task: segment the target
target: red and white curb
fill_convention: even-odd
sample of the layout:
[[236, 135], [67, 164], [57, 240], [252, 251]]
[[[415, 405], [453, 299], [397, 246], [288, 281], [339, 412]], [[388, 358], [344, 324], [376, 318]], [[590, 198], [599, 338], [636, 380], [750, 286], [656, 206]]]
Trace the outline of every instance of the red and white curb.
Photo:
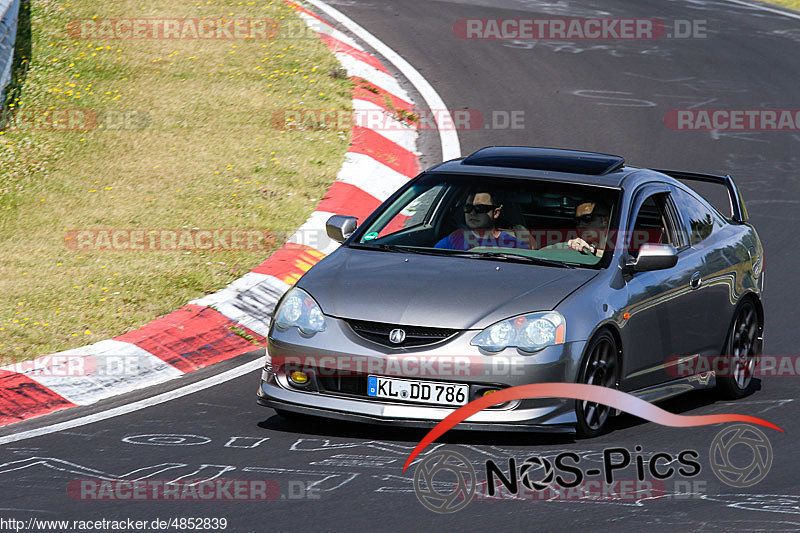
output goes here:
[[[337, 178], [310, 217], [284, 245], [259, 266], [218, 292], [193, 301], [137, 330], [87, 346], [61, 352], [16, 365], [0, 367], [0, 427], [74, 406], [89, 405], [104, 399], [163, 382], [253, 350], [257, 347], [241, 335], [248, 335], [264, 346], [272, 313], [278, 298], [318, 261], [337, 248], [338, 244], [326, 237], [325, 222], [332, 214], [349, 214], [362, 220], [394, 191], [419, 172], [416, 128], [386, 117], [379, 130], [363, 126], [353, 127], [351, 143]], [[395, 109], [410, 109], [414, 106], [409, 96], [381, 62], [352, 39], [310, 11], [288, 2], [328, 46], [354, 81], [353, 110], [387, 110], [387, 99]]]

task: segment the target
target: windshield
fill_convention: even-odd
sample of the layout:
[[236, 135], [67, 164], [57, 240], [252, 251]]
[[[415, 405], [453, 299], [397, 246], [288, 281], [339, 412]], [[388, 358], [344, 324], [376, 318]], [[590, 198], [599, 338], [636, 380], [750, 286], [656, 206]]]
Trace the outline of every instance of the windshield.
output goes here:
[[351, 245], [390, 251], [403, 251], [449, 255], [467, 255], [471, 258], [536, 262], [542, 264], [593, 267], [605, 266], [612, 246], [609, 236], [615, 222], [619, 193], [617, 189], [552, 181], [438, 174], [433, 173], [425, 176], [377, 214], [367, 226], [359, 228]]

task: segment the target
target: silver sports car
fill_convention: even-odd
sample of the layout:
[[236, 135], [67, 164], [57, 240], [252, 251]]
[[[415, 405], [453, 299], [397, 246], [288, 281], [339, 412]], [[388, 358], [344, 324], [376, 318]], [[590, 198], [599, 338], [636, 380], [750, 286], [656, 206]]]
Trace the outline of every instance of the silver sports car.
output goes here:
[[[356, 218], [336, 215], [326, 223], [329, 236], [344, 244], [308, 271], [278, 302], [270, 327], [267, 358], [257, 399], [283, 416], [311, 415], [364, 422], [431, 427], [462, 404], [507, 387], [538, 382], [578, 382], [617, 388], [652, 402], [698, 388], [714, 387], [726, 398], [739, 398], [753, 391], [752, 373], [763, 344], [763, 248], [731, 177], [630, 167], [622, 157], [597, 153], [527, 147], [490, 147], [426, 170], [386, 200], [359, 228]], [[613, 410], [601, 404], [557, 398], [504, 402], [473, 415], [458, 428], [576, 432], [581, 436], [595, 436], [605, 429]], [[714, 184], [728, 195], [730, 212], [724, 215], [684, 182]], [[693, 364], [714, 356], [714, 365]]]

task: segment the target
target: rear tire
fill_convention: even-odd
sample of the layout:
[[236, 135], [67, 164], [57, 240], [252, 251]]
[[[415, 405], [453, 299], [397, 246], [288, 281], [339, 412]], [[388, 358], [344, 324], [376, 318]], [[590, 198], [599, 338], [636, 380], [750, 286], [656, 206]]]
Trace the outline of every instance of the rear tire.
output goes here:
[[[617, 388], [617, 377], [619, 370], [619, 354], [616, 341], [611, 333], [606, 330], [602, 330], [590, 341], [580, 370], [578, 382], [613, 388]], [[608, 406], [591, 402], [576, 400], [576, 412], [577, 418], [576, 431], [579, 438], [591, 438], [605, 433], [608, 429], [608, 420], [613, 409]]]
[[717, 377], [717, 394], [724, 399], [738, 399], [746, 396], [755, 391], [755, 385], [752, 379], [759, 354], [757, 339], [762, 329], [756, 307], [752, 300], [747, 299], [738, 308], [728, 334], [722, 356], [730, 357], [726, 368], [730, 369], [727, 376]]

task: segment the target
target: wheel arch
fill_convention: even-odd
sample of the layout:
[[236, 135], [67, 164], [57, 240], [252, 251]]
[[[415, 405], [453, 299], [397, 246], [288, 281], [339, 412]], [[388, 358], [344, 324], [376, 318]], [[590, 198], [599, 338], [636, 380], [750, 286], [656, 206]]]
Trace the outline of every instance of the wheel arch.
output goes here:
[[752, 302], [755, 306], [759, 324], [759, 353], [763, 353], [761, 351], [763, 347], [763, 332], [765, 325], [765, 321], [763, 304], [759, 295], [753, 291], [748, 291], [741, 296], [731, 316], [730, 322], [723, 341], [721, 352], [725, 350], [731, 330], [742, 306], [747, 302]]
[[748, 298], [754, 302], [758, 316], [760, 325], [762, 330], [764, 326], [764, 313], [763, 304], [759, 295], [752, 291], [748, 291], [743, 297], [742, 295], [741, 302]]
[[578, 367], [578, 375], [576, 375], [576, 381], [580, 378], [579, 374], [581, 370], [586, 357], [588, 356], [588, 352], [594, 338], [603, 331], [608, 331], [614, 340], [616, 345], [618, 358], [616, 382], [618, 387], [620, 385], [624, 356], [622, 337], [618, 327], [611, 319], [602, 323], [598, 324], [589, 336], [583, 351]]

